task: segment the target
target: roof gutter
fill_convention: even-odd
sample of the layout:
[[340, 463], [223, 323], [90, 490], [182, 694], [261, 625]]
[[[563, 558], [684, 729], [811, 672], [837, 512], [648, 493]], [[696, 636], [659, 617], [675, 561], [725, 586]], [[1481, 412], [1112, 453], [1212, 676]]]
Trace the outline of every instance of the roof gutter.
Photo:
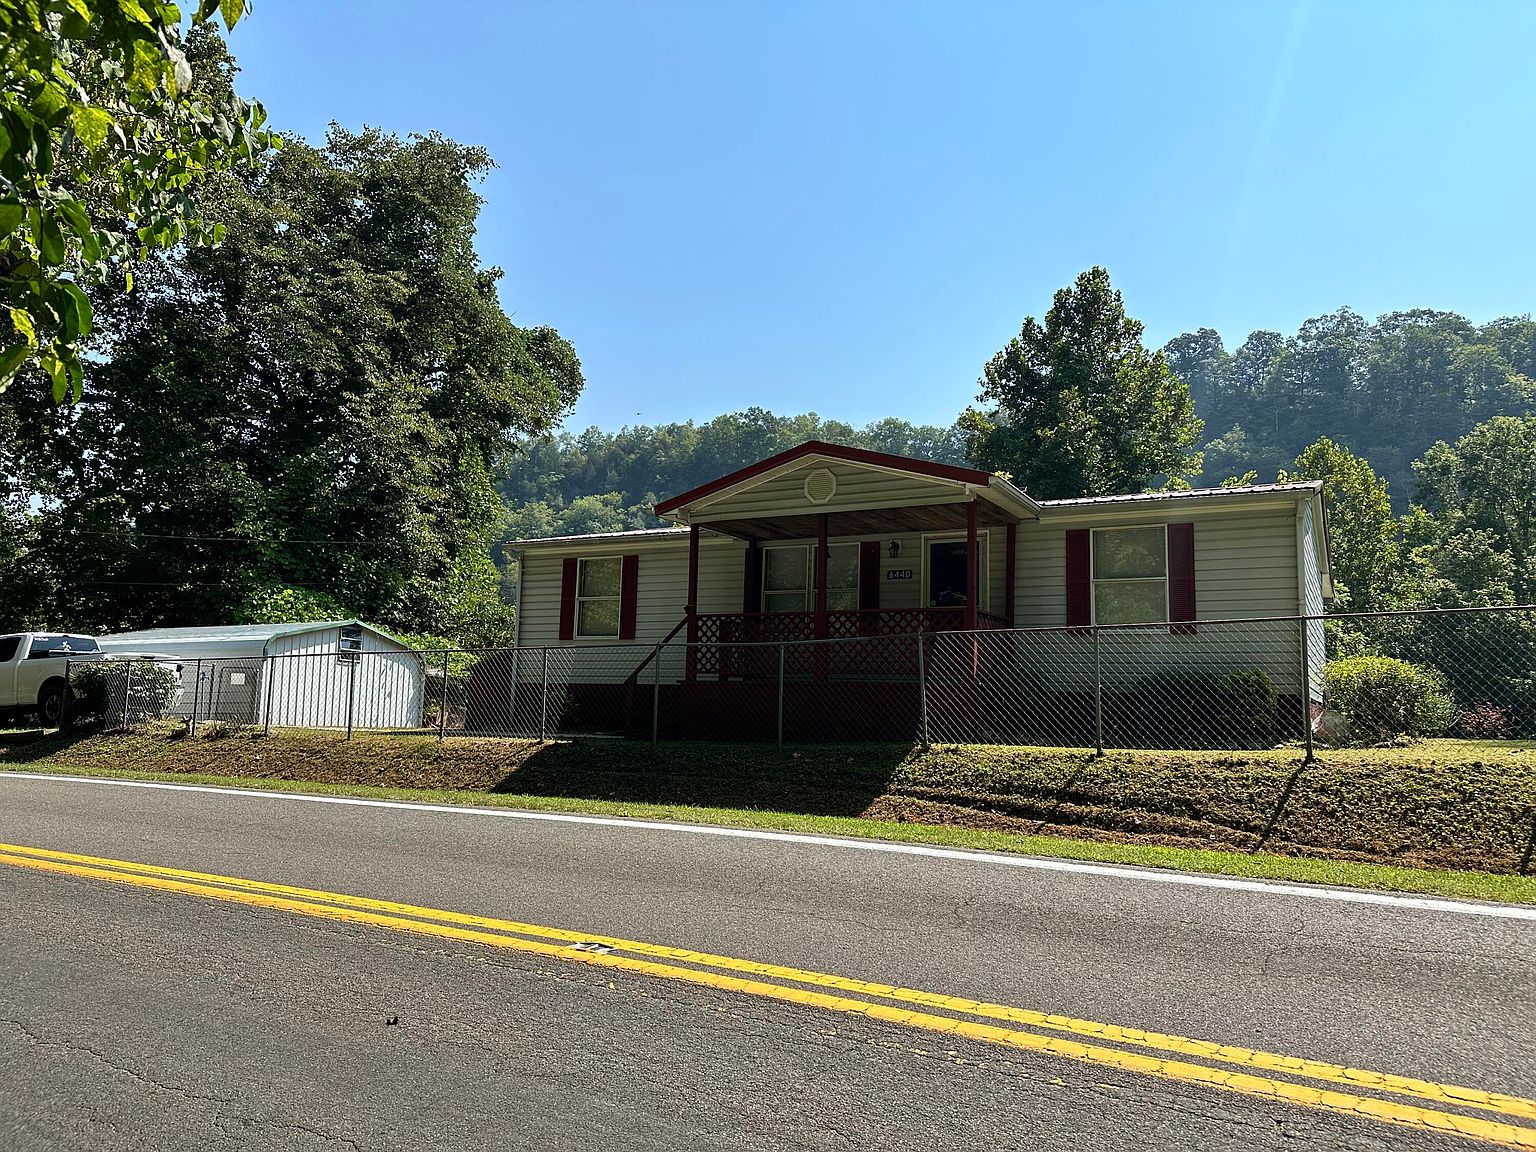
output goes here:
[[[992, 502], [1002, 505], [1011, 505], [1013, 511], [1023, 513], [1024, 517], [1037, 520], [1040, 518], [1041, 504], [1002, 475], [992, 474], [984, 488], [995, 496]], [[967, 484], [968, 490], [973, 486]]]

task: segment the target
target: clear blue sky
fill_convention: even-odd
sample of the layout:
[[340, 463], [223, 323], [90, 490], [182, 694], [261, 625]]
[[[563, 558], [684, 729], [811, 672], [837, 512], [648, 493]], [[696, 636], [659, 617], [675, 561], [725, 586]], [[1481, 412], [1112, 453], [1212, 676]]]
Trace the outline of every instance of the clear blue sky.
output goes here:
[[698, 419], [754, 405], [862, 422], [888, 415], [946, 424], [972, 399], [982, 363], [1083, 268], [1103, 263], [1155, 344], [1202, 325], [1218, 328], [1232, 348], [1254, 327], [1292, 332], [1303, 319], [1347, 305], [1369, 316], [1409, 306], [1454, 309], [1477, 321], [1533, 310], [1536, 180], [1536, 3], [1284, 2], [965, 4], [744, 3], [260, 0], [232, 38], [244, 95], [264, 100], [278, 129], [319, 141], [329, 121], [406, 133], [434, 130], [487, 148], [501, 167], [485, 182], [479, 253], [507, 270], [502, 301], [520, 324], [553, 324], [577, 346], [589, 387], [568, 427]]

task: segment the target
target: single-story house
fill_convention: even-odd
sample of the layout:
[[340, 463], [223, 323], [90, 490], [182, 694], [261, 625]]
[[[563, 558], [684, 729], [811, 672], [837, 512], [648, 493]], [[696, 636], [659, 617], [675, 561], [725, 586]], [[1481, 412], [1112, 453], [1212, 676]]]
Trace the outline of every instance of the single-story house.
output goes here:
[[249, 724], [323, 728], [346, 728], [350, 711], [353, 727], [414, 728], [422, 723], [424, 665], [421, 656], [408, 645], [381, 630], [355, 620], [225, 626], [160, 628], [98, 636], [101, 651], [111, 654], [174, 657], [182, 663], [183, 692], [174, 712], [179, 715]]
[[[1219, 672], [1252, 666], [1266, 673], [1278, 693], [1301, 703], [1303, 667], [1307, 669], [1309, 703], [1322, 701], [1322, 625], [1254, 625], [1240, 643], [1237, 628], [1201, 627], [1204, 622], [1320, 614], [1332, 593], [1321, 483], [1305, 482], [1038, 501], [1000, 474], [811, 441], [656, 504], [655, 513], [674, 527], [510, 542], [519, 557], [518, 642], [523, 649], [558, 647], [570, 679], [623, 679], [623, 658], [581, 658], [581, 648], [689, 642], [691, 655], [664, 660], [664, 683], [688, 685], [762, 679], [771, 672], [743, 644], [1048, 628], [1083, 652], [1095, 625], [1166, 625], [1101, 633], [1137, 650], [1136, 668], [1123, 658], [1104, 677], [1145, 678], [1148, 669]], [[1004, 667], [972, 668], [996, 687], [1028, 683], [1039, 690], [1081, 690], [1084, 662], [1040, 661], [1049, 646], [1038, 638], [1032, 647], [1014, 645]], [[859, 661], [806, 662], [805, 673], [830, 680], [916, 679], [911, 646], [865, 644]], [[640, 674], [647, 684], [659, 674], [648, 662]], [[1300, 660], [1303, 634], [1311, 663]]]

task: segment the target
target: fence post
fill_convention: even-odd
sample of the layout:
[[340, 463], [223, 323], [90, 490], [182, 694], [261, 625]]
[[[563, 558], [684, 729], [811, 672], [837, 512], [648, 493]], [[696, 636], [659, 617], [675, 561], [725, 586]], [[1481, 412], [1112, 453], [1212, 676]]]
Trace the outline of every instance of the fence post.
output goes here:
[[123, 705], [123, 714], [122, 728], [127, 731], [132, 725], [130, 713], [132, 684], [132, 669], [135, 662], [130, 658], [126, 663], [125, 686]]
[[1301, 718], [1304, 731], [1305, 756], [1304, 763], [1309, 764], [1315, 760], [1313, 727], [1311, 714], [1310, 679], [1309, 617], [1302, 616], [1300, 623], [1300, 686]]
[[270, 732], [270, 726], [274, 685], [273, 680], [276, 666], [274, 657], [270, 655], [264, 655], [263, 660], [262, 682], [261, 690], [265, 698], [263, 713], [263, 736], [268, 736]]
[[651, 739], [654, 744], [659, 740], [659, 700], [661, 673], [662, 647], [659, 643], [655, 649], [653, 660], [653, 691], [652, 730]]
[[[71, 678], [71, 661], [66, 657], [64, 667], [65, 688], [61, 700], [59, 718], [59, 732], [61, 733], [69, 726], [71, 705], [73, 697], [73, 692]], [[40, 728], [46, 729], [46, 718], [39, 709], [39, 722]]]
[[1091, 627], [1093, 641], [1094, 663], [1094, 698], [1095, 720], [1094, 719], [1096, 755], [1100, 756], [1104, 755], [1102, 688], [1102, 663], [1099, 628], [1096, 624]]
[[446, 716], [448, 704], [449, 667], [450, 651], [446, 648], [443, 653], [442, 678], [440, 689], [438, 733], [438, 741], [442, 742], [445, 734]]
[[778, 647], [777, 700], [777, 712], [776, 743], [781, 750], [784, 742], [785, 653], [785, 645], [782, 641]]
[[931, 746], [930, 735], [926, 674], [926, 634], [919, 632], [917, 636], [917, 665], [920, 719], [920, 736], [921, 746], [925, 751]]
[[194, 692], [189, 727], [189, 737], [195, 737], [197, 720], [199, 696], [202, 682], [201, 671], [202, 661], [198, 658], [195, 662], [194, 677]]
[[548, 672], [548, 647], [541, 648], [541, 686], [539, 740], [541, 743], [547, 740]]
[[353, 733], [354, 718], [355, 680], [357, 665], [361, 658], [361, 653], [353, 653], [354, 659], [349, 662], [347, 711], [346, 732], [346, 740], [350, 741]]

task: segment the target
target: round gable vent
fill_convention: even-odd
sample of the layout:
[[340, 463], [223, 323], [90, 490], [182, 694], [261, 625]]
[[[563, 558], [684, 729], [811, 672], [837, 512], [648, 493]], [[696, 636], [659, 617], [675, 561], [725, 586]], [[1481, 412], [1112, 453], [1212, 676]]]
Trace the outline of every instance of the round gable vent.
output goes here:
[[837, 481], [835, 475], [827, 468], [819, 468], [810, 472], [806, 477], [804, 484], [804, 494], [812, 504], [825, 504], [834, 496], [837, 489]]

